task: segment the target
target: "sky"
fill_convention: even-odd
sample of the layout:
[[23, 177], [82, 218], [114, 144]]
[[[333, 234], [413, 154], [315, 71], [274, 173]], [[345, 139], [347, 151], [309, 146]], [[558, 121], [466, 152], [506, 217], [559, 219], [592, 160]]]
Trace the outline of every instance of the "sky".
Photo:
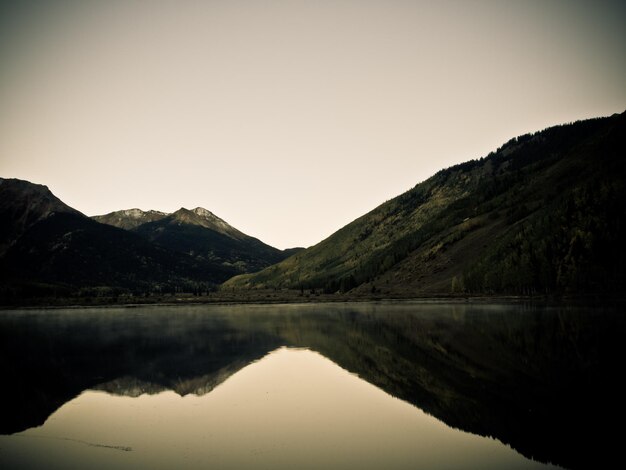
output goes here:
[[446, 167], [488, 154], [512, 137], [557, 124], [626, 111], [626, 1], [508, 1], [228, 0], [222, 1], [168, 0], [30, 0], [0, 1], [0, 175], [47, 185], [62, 201], [90, 216], [133, 207], [171, 212], [181, 207], [205, 207], [237, 228], [278, 248], [314, 245], [348, 223]]

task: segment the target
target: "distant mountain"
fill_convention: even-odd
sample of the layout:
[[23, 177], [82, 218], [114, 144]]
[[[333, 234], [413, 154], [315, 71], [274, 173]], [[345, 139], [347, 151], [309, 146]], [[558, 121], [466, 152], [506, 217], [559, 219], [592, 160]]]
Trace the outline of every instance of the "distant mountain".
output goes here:
[[189, 291], [206, 290], [236, 274], [237, 270], [214, 260], [199, 261], [193, 257], [161, 247], [132, 232], [96, 222], [59, 201], [46, 187], [24, 181], [0, 179], [2, 234], [2, 242], [6, 248], [0, 259], [0, 297], [7, 299], [54, 294], [63, 296], [87, 291], [95, 295], [123, 290], [154, 292], [185, 290]]
[[206, 209], [199, 207], [191, 210], [183, 208], [171, 214], [154, 211], [144, 212], [138, 209], [123, 210], [100, 216], [95, 216], [94, 220], [130, 230], [163, 247], [190, 255], [199, 262], [209, 262], [223, 265], [237, 273], [255, 272], [283, 260], [299, 250], [295, 249], [281, 251], [241, 232]]
[[284, 287], [398, 296], [419, 296], [437, 294], [623, 293], [626, 289], [626, 125], [626, 113], [551, 128], [515, 138], [488, 156], [448, 168], [354, 221], [318, 244], [256, 274], [238, 276], [226, 282], [225, 287]]
[[200, 226], [211, 230], [237, 240], [243, 240], [251, 237], [244, 234], [227, 223], [206, 209], [198, 207], [194, 209], [190, 210], [182, 208], [171, 214], [171, 223], [178, 225], [184, 224]]
[[167, 216], [168, 214], [162, 212], [151, 210], [147, 211], [143, 211], [134, 207], [133, 209], [123, 210], [113, 212], [103, 215], [91, 217], [92, 219], [100, 223], [114, 226], [123, 229], [130, 230], [142, 224], [159, 220]]

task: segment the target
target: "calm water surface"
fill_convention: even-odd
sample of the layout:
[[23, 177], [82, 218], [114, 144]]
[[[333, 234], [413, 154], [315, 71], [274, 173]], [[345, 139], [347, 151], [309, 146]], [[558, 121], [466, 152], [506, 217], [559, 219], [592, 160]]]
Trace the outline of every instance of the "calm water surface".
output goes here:
[[619, 423], [624, 415], [620, 379], [625, 325], [621, 312], [615, 309], [551, 308], [518, 305], [382, 304], [158, 307], [0, 312], [0, 369], [4, 383], [0, 397], [0, 468], [449, 468], [591, 468], [606, 465], [619, 456], [621, 436], [610, 431], [608, 423]]

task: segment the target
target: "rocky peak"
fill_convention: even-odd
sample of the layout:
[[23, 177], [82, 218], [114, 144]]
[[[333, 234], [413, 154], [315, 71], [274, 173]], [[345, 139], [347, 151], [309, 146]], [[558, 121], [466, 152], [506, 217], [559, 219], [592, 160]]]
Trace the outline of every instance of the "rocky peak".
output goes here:
[[167, 213], [153, 210], [144, 211], [138, 208], [134, 208], [130, 209], [124, 210], [117, 212], [132, 218], [144, 218], [152, 216], [162, 216], [164, 217], [168, 215]]
[[197, 215], [202, 217], [213, 218], [217, 218], [215, 215], [206, 209], [201, 207], [197, 207], [191, 210]]
[[173, 221], [186, 224], [197, 225], [210, 229], [228, 236], [235, 239], [241, 239], [246, 237], [246, 235], [237, 230], [226, 222], [209, 211], [201, 207], [197, 207], [191, 210], [184, 208], [182, 208], [172, 214]]
[[145, 211], [138, 208], [131, 208], [133, 209], [120, 210], [103, 215], [95, 216], [92, 218], [98, 222], [129, 230], [145, 223], [152, 222], [162, 219], [168, 216], [168, 214], [163, 212], [153, 210]]

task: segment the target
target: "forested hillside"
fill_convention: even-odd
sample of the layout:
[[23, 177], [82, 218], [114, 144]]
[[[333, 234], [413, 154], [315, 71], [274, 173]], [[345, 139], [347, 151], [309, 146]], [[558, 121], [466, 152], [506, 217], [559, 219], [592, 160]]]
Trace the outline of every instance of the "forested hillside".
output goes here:
[[254, 287], [320, 289], [329, 292], [379, 293], [402, 296], [455, 293], [492, 294], [579, 293], [619, 293], [624, 291], [626, 259], [623, 244], [626, 220], [625, 158], [626, 114], [553, 127], [543, 131], [514, 138], [486, 157], [444, 169], [407, 192], [387, 202], [351, 223], [315, 246], [259, 273], [234, 277], [224, 285], [231, 288], [249, 288]]

